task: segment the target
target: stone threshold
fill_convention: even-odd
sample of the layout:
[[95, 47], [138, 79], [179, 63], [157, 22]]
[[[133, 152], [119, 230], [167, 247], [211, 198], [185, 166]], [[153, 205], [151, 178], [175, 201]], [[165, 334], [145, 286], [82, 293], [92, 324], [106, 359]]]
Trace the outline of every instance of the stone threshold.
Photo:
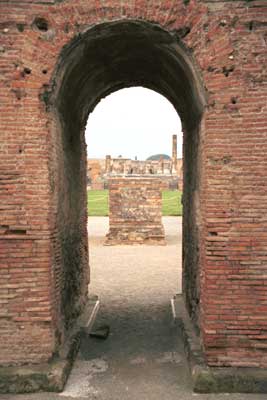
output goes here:
[[65, 344], [59, 351], [59, 355], [50, 361], [42, 364], [5, 367], [0, 367], [0, 393], [10, 393], [14, 394], [25, 393], [30, 393], [43, 391], [50, 392], [61, 392], [64, 388], [74, 361], [79, 350], [82, 333], [85, 331], [89, 333], [95, 320], [100, 304], [98, 299], [96, 296], [92, 298], [89, 298], [83, 313], [78, 319]]
[[178, 294], [171, 300], [171, 304], [173, 316], [175, 322], [179, 328], [182, 337], [192, 379], [193, 387], [194, 392], [199, 393], [267, 393], [267, 369], [244, 367], [210, 367], [206, 364], [199, 337], [196, 335], [195, 330], [187, 312], [182, 295]]

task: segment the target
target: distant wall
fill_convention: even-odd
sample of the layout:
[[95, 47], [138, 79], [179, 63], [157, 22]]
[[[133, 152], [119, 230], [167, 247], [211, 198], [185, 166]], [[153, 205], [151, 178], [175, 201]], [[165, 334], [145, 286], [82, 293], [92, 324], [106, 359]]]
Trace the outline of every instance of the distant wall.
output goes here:
[[182, 159], [177, 159], [177, 167], [174, 172], [172, 165], [172, 160], [149, 160], [145, 161], [137, 160], [133, 160], [122, 158], [111, 158], [110, 165], [110, 170], [106, 172], [104, 159], [87, 159], [87, 166], [88, 186], [92, 189], [103, 189], [108, 186], [109, 176], [121, 174], [122, 175], [162, 175], [168, 178], [168, 185], [169, 189], [178, 189], [182, 190], [183, 186], [183, 182]]

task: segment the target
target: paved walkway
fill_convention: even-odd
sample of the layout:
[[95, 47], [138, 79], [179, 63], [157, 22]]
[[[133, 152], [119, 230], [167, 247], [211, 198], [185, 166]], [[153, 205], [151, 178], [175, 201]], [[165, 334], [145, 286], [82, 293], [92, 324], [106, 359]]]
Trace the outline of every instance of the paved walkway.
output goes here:
[[90, 292], [99, 295], [100, 299], [103, 304], [108, 304], [112, 298], [113, 304], [118, 301], [118, 305], [121, 306], [121, 301], [130, 305], [156, 303], [160, 304], [164, 301], [168, 302], [173, 295], [181, 291], [181, 247], [182, 233], [181, 218], [169, 217], [164, 217], [164, 223], [167, 242], [167, 246], [143, 245], [103, 246], [105, 234], [108, 232], [108, 218], [90, 217], [88, 227], [89, 232], [91, 276]]
[[164, 223], [167, 235], [167, 246], [121, 246], [107, 247], [103, 246], [103, 238], [108, 229], [108, 219], [91, 217], [89, 221], [91, 279], [90, 294], [99, 294], [101, 306], [95, 325], [108, 324], [110, 328], [110, 334], [106, 341], [85, 336], [71, 375], [63, 393], [59, 394], [41, 394], [18, 396], [4, 396], [0, 398], [12, 400], [67, 400], [75, 398], [81, 400], [188, 400], [195, 399], [204, 400], [249, 400], [266, 399], [266, 395], [226, 394], [199, 395], [192, 392], [189, 374], [183, 352], [183, 347], [171, 316], [170, 298], [181, 289], [181, 219], [172, 217], [164, 218]]

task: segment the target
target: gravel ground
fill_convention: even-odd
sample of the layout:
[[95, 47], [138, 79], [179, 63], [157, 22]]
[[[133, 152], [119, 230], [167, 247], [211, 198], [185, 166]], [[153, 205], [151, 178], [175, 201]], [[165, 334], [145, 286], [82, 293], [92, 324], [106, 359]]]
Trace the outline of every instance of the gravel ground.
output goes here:
[[108, 230], [108, 218], [90, 216], [89, 223], [91, 278], [90, 292], [99, 296], [101, 304], [95, 327], [107, 324], [110, 328], [108, 339], [104, 340], [84, 336], [81, 348], [70, 377], [63, 393], [59, 394], [41, 394], [17, 396], [4, 396], [0, 399], [19, 400], [65, 400], [69, 399], [110, 400], [187, 400], [196, 398], [200, 400], [247, 400], [266, 399], [266, 395], [226, 394], [217, 394], [201, 395], [193, 393], [187, 366], [177, 329], [172, 320], [170, 298], [181, 290], [181, 218], [167, 217], [163, 218], [167, 240], [167, 246], [103, 246], [104, 236]]

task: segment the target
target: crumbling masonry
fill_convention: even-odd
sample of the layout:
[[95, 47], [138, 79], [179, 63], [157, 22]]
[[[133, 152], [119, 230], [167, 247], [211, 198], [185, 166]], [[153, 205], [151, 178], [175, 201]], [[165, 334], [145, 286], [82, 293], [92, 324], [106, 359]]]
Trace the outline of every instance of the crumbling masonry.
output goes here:
[[177, 135], [172, 135], [172, 158], [164, 158], [162, 154], [158, 159], [138, 160], [133, 160], [119, 156], [118, 158], [114, 158], [109, 155], [106, 156], [105, 160], [101, 159], [87, 159], [88, 185], [91, 189], [100, 190], [108, 188], [109, 177], [116, 175], [138, 175], [142, 176], [147, 175], [160, 175], [166, 184], [166, 188], [183, 190], [183, 172], [182, 159], [177, 159]]
[[130, 244], [165, 244], [165, 237], [164, 228], [162, 222], [162, 190], [166, 187], [166, 183], [161, 179], [156, 177], [142, 176], [115, 176], [109, 179], [109, 231], [106, 237], [105, 245]]

